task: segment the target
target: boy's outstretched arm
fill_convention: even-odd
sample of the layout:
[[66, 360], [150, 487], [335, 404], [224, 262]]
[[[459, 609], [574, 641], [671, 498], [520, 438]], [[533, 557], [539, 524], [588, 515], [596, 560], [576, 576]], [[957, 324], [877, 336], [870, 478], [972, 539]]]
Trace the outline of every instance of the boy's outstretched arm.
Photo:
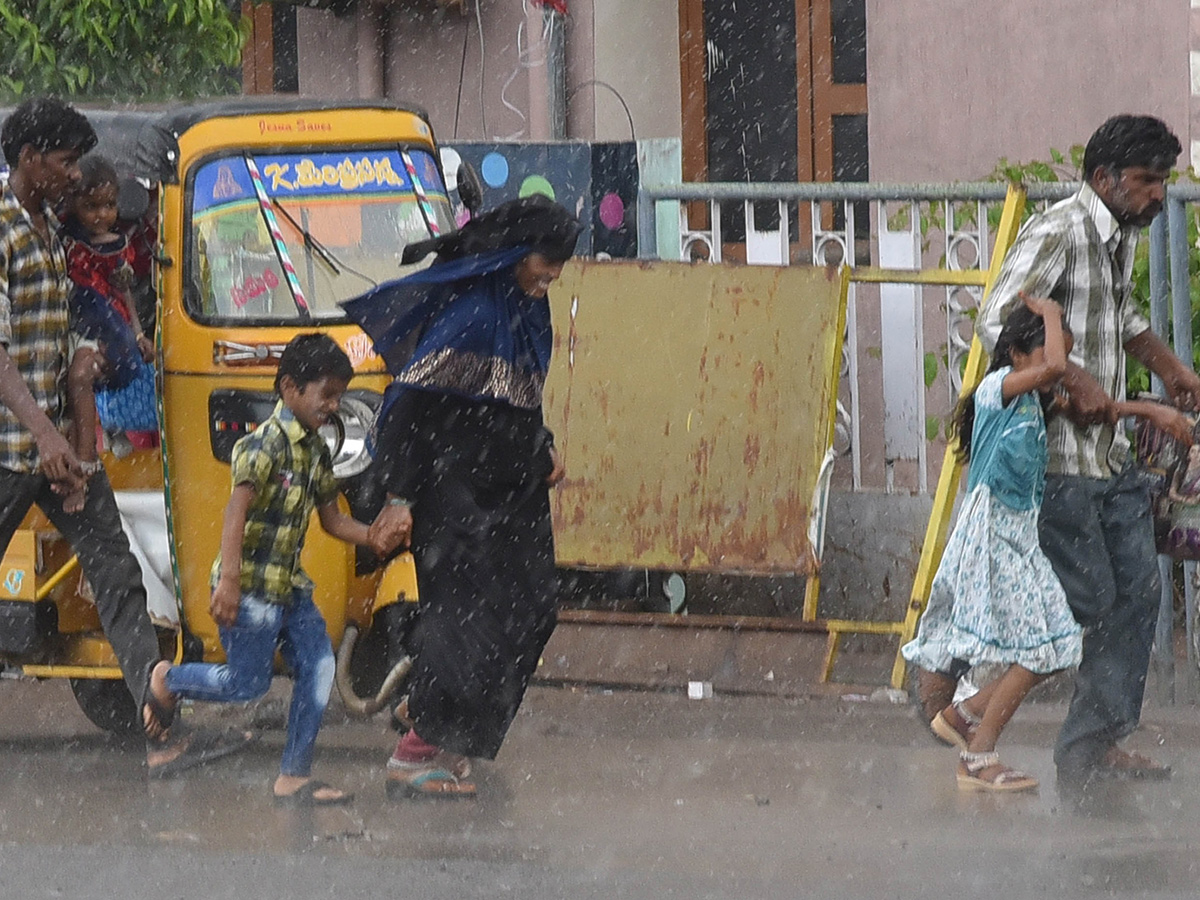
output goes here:
[[339, 508], [336, 499], [318, 507], [318, 515], [323, 529], [332, 536], [348, 543], [370, 547], [375, 552], [380, 555], [385, 555], [395, 549], [397, 543], [392, 541], [382, 542], [367, 525], [342, 512]]
[[235, 623], [241, 599], [241, 569], [243, 544], [247, 511], [256, 491], [250, 483], [241, 483], [235, 486], [225, 509], [220, 546], [221, 566], [217, 584], [210, 599], [210, 612], [214, 620], [219, 626], [230, 627]]

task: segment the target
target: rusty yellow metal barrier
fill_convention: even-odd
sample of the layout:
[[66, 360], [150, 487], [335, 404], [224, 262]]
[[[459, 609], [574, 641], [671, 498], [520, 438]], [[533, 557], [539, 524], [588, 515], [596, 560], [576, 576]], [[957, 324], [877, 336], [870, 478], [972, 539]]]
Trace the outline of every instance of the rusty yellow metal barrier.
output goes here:
[[698, 266], [682, 263], [573, 261], [552, 293], [557, 347], [546, 386], [546, 421], [566, 462], [567, 476], [552, 497], [558, 563], [583, 568], [641, 567], [681, 572], [808, 576], [812, 594], [818, 570], [820, 529], [828, 455], [833, 439], [848, 286], [847, 269], [811, 267]]
[[[828, 639], [821, 680], [830, 681], [843, 634], [880, 634], [897, 636], [898, 644], [890, 681], [892, 688], [901, 688], [904, 683], [906, 667], [898, 648], [913, 638], [920, 617], [928, 601], [933, 578], [943, 554], [961, 474], [962, 466], [956, 455], [956, 445], [952, 442], [946, 449], [906, 614], [903, 620], [892, 622], [856, 620], [825, 620]], [[988, 271], [958, 271], [935, 269], [912, 271], [871, 268], [857, 268], [851, 271], [850, 279], [857, 282], [971, 285], [983, 286], [985, 300], [997, 276], [1004, 258], [1016, 237], [1026, 205], [1026, 194], [1023, 187], [1015, 185], [1009, 187], [997, 233]], [[974, 390], [986, 369], [986, 356], [979, 341], [974, 338], [962, 377], [962, 394]], [[815, 606], [805, 614], [816, 615]]]

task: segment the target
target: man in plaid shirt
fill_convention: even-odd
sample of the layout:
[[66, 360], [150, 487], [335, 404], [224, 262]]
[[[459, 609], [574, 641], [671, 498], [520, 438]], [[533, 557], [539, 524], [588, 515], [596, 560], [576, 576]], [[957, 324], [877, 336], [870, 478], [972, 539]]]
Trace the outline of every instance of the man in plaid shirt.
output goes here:
[[[122, 527], [113, 493], [103, 468], [87, 474], [64, 436], [69, 416], [64, 396], [68, 357], [68, 280], [65, 254], [56, 232], [58, 225], [52, 210], [80, 179], [79, 158], [96, 144], [96, 134], [87, 119], [72, 107], [53, 99], [34, 99], [21, 104], [4, 122], [0, 144], [11, 173], [0, 189], [0, 549], [6, 548], [32, 504], [36, 504], [71, 544], [92, 587], [101, 621], [134, 698], [145, 701], [150, 669], [160, 657], [158, 641], [147, 611], [141, 572]], [[166, 727], [143, 701], [143, 722], [149, 741], [148, 754], [186, 752], [186, 742], [175, 741], [168, 750]], [[65, 513], [62, 504], [64, 495], [85, 485], [87, 498], [81, 512]]]
[[[1063, 383], [1070, 399], [1064, 414], [1047, 421], [1049, 458], [1045, 492], [1039, 519], [1039, 541], [1062, 584], [1075, 617], [1085, 628], [1083, 654], [1070, 707], [1054, 751], [1060, 781], [1077, 784], [1091, 777], [1168, 778], [1169, 768], [1117, 746], [1138, 725], [1160, 597], [1160, 586], [1148, 489], [1130, 463], [1129, 442], [1117, 420], [1115, 405], [1125, 399], [1125, 353], [1131, 354], [1159, 377], [1177, 406], [1200, 409], [1200, 379], [1155, 335], [1132, 301], [1132, 271], [1139, 232], [1163, 209], [1166, 180], [1182, 146], [1164, 123], [1154, 117], [1119, 115], [1107, 120], [1088, 141], [1083, 160], [1084, 184], [1078, 193], [1026, 221], [1006, 258], [976, 328], [981, 341], [991, 353], [1006, 315], [1020, 302], [1019, 293], [1052, 298], [1061, 305], [1075, 342]], [[927, 714], [953, 691], [953, 673], [918, 674]], [[1186, 435], [1186, 420], [1182, 426], [1171, 429]]]

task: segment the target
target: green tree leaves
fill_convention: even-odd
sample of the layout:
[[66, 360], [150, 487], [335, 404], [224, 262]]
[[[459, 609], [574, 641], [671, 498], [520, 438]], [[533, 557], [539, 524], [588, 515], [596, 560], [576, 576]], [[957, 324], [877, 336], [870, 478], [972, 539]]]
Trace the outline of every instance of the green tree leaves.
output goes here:
[[51, 94], [82, 100], [150, 101], [230, 93], [239, 89], [239, 66], [246, 33], [221, 0], [0, 0], [0, 101], [13, 102], [28, 96]]

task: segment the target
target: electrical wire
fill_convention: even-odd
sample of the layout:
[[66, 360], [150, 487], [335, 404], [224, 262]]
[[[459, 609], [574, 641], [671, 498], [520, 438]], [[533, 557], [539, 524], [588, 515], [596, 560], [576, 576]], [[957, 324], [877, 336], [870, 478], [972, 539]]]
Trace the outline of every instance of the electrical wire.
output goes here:
[[470, 19], [464, 19], [464, 34], [460, 65], [460, 70], [456, 102], [453, 135], [454, 139], [458, 139], [458, 128], [465, 74], [466, 53], [469, 37], [470, 23]]
[[488, 131], [484, 98], [485, 74], [485, 64], [486, 56], [485, 52], [483, 23], [481, 9], [482, 0], [475, 0], [475, 9], [479, 38], [480, 51], [479, 74], [479, 102], [482, 136], [486, 140], [488, 136]]
[[513, 70], [502, 86], [500, 97], [502, 104], [508, 109], [520, 117], [521, 125], [517, 130], [500, 138], [501, 141], [515, 141], [524, 136], [526, 132], [527, 117], [521, 109], [507, 100], [507, 90], [521, 72], [521, 66], [517, 65]]
[[572, 97], [582, 88], [590, 86], [606, 88], [615, 96], [621, 105], [626, 115], [630, 130], [630, 141], [636, 141], [634, 124], [631, 112], [625, 100], [618, 90], [607, 82], [595, 79], [580, 82], [568, 92], [565, 99], [568, 106]]
[[542, 51], [540, 60], [531, 59], [533, 47], [525, 47], [525, 34], [529, 13], [528, 0], [522, 0], [522, 18], [518, 25], [516, 38], [517, 54], [517, 63], [502, 87], [500, 98], [505, 107], [520, 117], [522, 125], [518, 130], [499, 139], [505, 141], [512, 141], [523, 137], [527, 130], [528, 118], [524, 112], [508, 100], [506, 92], [522, 71], [545, 66], [548, 62], [548, 48], [550, 36], [553, 26], [553, 19], [549, 17], [544, 18], [541, 41]]

